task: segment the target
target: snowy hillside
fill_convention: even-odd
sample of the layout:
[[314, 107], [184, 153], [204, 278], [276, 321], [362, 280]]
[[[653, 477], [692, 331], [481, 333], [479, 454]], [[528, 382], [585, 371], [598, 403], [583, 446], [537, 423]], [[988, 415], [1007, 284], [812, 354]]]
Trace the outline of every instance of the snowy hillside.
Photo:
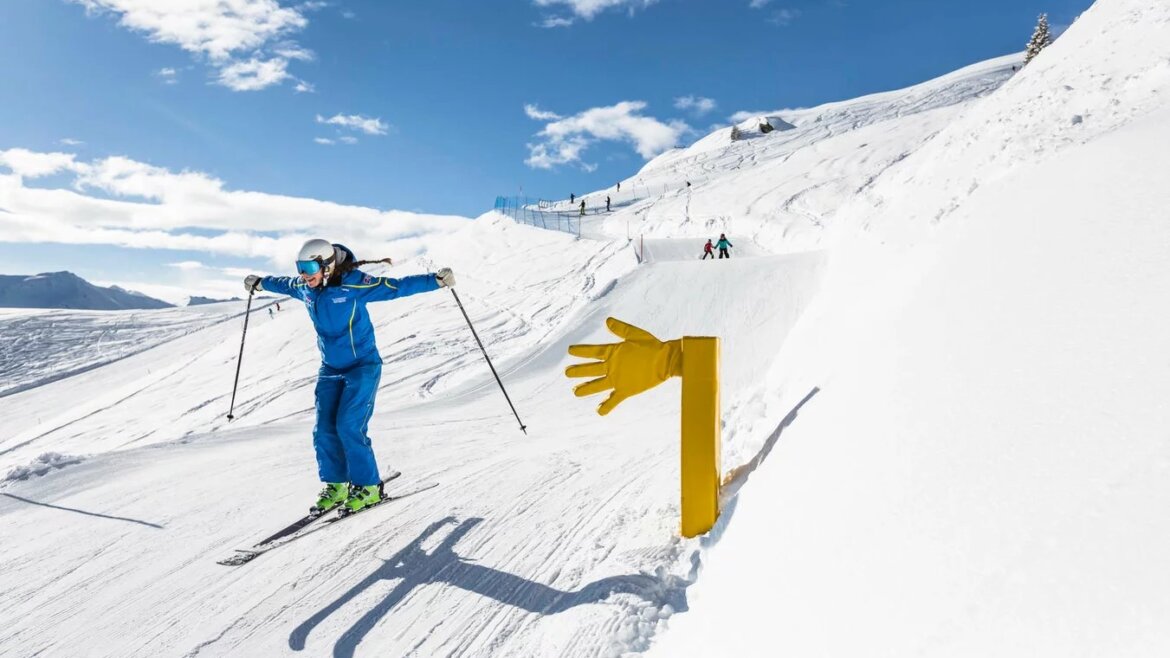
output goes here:
[[[23, 310], [0, 310], [0, 342], [7, 346], [0, 356], [0, 397], [37, 386], [53, 379], [61, 379], [127, 357], [178, 337], [244, 315], [240, 303], [202, 305], [198, 310], [130, 311], [106, 312], [97, 311]], [[256, 303], [258, 310], [272, 304], [270, 299]]]
[[910, 88], [810, 108], [762, 113], [795, 125], [794, 129], [758, 134], [753, 118], [742, 123], [744, 139], [730, 142], [730, 128], [717, 131], [686, 149], [672, 151], [648, 163], [637, 175], [623, 182], [621, 193], [602, 191], [585, 197], [590, 208], [604, 205], [604, 195], [611, 195], [617, 211], [582, 230], [594, 235], [664, 237], [712, 238], [723, 232], [749, 238], [777, 253], [816, 249], [831, 241], [839, 210], [848, 199], [864, 193], [894, 167], [969, 109], [973, 101], [995, 91], [1009, 79], [1022, 57], [1012, 55], [977, 64]]
[[[24, 311], [0, 315], [0, 327], [46, 336], [35, 354], [6, 352], [2, 367], [16, 384], [0, 397], [0, 516], [5, 538], [0, 573], [0, 653], [7, 655], [168, 656], [536, 656], [1013, 655], [1160, 656], [1170, 651], [1170, 559], [1168, 414], [1170, 334], [1170, 230], [1163, 218], [1170, 201], [1170, 6], [1157, 0], [1101, 0], [1030, 66], [1013, 74], [1016, 56], [984, 62], [908, 89], [802, 110], [765, 112], [794, 126], [731, 143], [724, 130], [654, 161], [621, 187], [587, 195], [590, 209], [612, 194], [616, 212], [589, 216], [581, 238], [522, 226], [492, 212], [431, 239], [428, 250], [385, 271], [401, 275], [453, 266], [460, 295], [529, 431], [522, 434], [446, 290], [370, 307], [385, 366], [370, 431], [381, 467], [404, 472], [391, 490], [414, 494], [231, 569], [215, 563], [301, 514], [318, 489], [311, 440], [317, 355], [309, 320], [300, 306], [253, 307], [233, 423], [225, 421], [242, 324], [239, 302], [126, 315]], [[612, 342], [603, 325], [613, 315], [666, 339], [692, 334], [721, 336], [724, 515], [708, 537], [678, 539], [678, 381], [669, 382], [599, 418], [563, 375], [568, 344]], [[731, 260], [699, 261], [702, 242], [724, 231], [734, 245]]]

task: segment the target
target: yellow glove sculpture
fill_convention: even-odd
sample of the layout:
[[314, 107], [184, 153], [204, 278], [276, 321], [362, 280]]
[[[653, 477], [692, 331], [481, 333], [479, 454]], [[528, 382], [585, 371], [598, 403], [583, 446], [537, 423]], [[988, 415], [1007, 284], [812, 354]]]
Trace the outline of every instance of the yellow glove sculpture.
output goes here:
[[606, 415], [624, 400], [650, 389], [673, 377], [682, 375], [682, 350], [681, 339], [663, 342], [644, 330], [611, 317], [606, 322], [610, 331], [625, 341], [620, 343], [593, 345], [571, 345], [568, 350], [570, 355], [598, 360], [569, 366], [564, 373], [569, 377], [597, 377], [592, 380], [576, 386], [573, 390], [577, 396], [582, 397], [612, 389], [612, 393], [597, 407], [599, 415]]
[[610, 317], [606, 322], [611, 332], [623, 339], [621, 343], [593, 345], [572, 345], [567, 349], [570, 355], [596, 360], [567, 367], [565, 373], [569, 377], [596, 377], [573, 388], [578, 397], [613, 390], [597, 409], [603, 417], [625, 400], [677, 376], [682, 378], [681, 431], [681, 531], [684, 537], [693, 537], [711, 530], [719, 514], [720, 463], [719, 454], [719, 339], [715, 337], [688, 337], [664, 342], [642, 329]]

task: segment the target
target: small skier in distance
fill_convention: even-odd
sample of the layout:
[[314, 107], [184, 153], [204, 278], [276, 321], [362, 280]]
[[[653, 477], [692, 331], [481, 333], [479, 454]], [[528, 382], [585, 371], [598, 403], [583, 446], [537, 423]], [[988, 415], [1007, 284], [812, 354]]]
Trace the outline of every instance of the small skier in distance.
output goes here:
[[358, 261], [347, 247], [316, 238], [303, 244], [295, 263], [300, 277], [247, 276], [244, 282], [247, 292], [268, 291], [304, 301], [317, 334], [322, 361], [315, 389], [316, 423], [312, 432], [319, 476], [324, 486], [310, 513], [319, 515], [340, 506], [342, 515], [355, 512], [382, 500], [381, 478], [367, 431], [383, 367], [366, 305], [371, 302], [391, 300], [456, 284], [450, 268], [441, 268], [437, 273], [407, 276], [400, 279], [372, 276], [357, 269], [361, 265], [376, 261]]
[[607, 196], [606, 199], [606, 212], [610, 212], [611, 210], [611, 200], [609, 196]]
[[734, 246], [727, 240], [726, 235], [721, 233], [719, 240], [715, 245], [719, 250], [719, 259], [730, 258], [728, 249]]
[[582, 199], [579, 206], [580, 210], [579, 214], [583, 217], [585, 214], [586, 208], [586, 204], [584, 199]]
[[704, 253], [700, 260], [704, 260], [708, 257], [715, 258], [715, 255], [713, 249], [713, 244], [711, 239], [708, 239], [704, 247]]

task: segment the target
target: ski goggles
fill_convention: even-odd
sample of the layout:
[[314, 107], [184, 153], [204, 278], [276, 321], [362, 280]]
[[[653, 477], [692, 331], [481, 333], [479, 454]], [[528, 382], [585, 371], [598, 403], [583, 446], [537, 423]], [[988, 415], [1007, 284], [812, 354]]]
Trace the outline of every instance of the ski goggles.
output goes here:
[[322, 271], [323, 265], [319, 259], [315, 259], [311, 260], [300, 260], [296, 261], [297, 272], [300, 274], [309, 275], [315, 275]]

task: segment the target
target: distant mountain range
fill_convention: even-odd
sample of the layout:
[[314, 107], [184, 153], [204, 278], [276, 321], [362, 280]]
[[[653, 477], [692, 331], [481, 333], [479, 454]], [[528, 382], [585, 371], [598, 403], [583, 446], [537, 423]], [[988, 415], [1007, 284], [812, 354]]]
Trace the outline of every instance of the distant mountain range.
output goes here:
[[241, 298], [235, 297], [227, 300], [210, 298], [198, 296], [190, 296], [187, 306], [192, 306], [219, 303], [227, 301], [241, 301]]
[[0, 275], [0, 307], [15, 308], [45, 308], [103, 310], [151, 309], [171, 308], [173, 304], [116, 286], [106, 287], [96, 286], [69, 272], [62, 271], [31, 276], [21, 275]]

